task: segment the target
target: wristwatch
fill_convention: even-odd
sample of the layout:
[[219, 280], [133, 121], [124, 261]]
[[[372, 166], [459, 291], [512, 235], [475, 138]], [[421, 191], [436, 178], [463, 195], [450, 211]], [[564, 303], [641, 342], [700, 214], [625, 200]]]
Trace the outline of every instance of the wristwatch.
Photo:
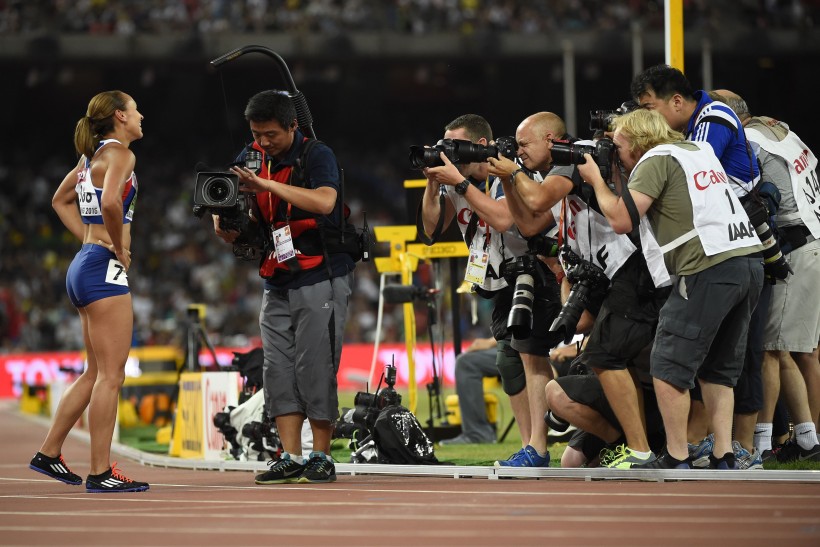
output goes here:
[[457, 194], [461, 195], [465, 195], [470, 185], [470, 182], [466, 179], [464, 179], [464, 180], [454, 186], [454, 189]]

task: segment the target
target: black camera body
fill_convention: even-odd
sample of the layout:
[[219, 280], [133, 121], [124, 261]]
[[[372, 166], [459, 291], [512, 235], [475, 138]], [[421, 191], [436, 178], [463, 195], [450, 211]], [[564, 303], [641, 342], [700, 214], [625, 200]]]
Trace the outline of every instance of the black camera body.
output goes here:
[[637, 109], [639, 106], [635, 101], [629, 100], [621, 104], [621, 106], [613, 110], [594, 110], [590, 111], [590, 116], [589, 129], [593, 131], [599, 130], [609, 132], [614, 131], [613, 122], [615, 118]]
[[566, 269], [566, 278], [572, 283], [572, 287], [565, 303], [550, 327], [550, 332], [560, 332], [564, 337], [564, 343], [569, 343], [575, 335], [578, 322], [584, 310], [598, 307], [605, 296], [610, 281], [603, 269], [591, 262], [585, 260], [580, 257], [568, 247], [563, 246], [561, 253]]
[[494, 144], [486, 146], [459, 139], [440, 139], [435, 146], [429, 147], [415, 145], [410, 147], [409, 158], [412, 168], [419, 169], [444, 165], [440, 157], [441, 151], [454, 164], [464, 164], [478, 162], [484, 162], [490, 157], [498, 157], [503, 156], [513, 160], [517, 157], [517, 144], [514, 137], [499, 137]]
[[566, 141], [553, 141], [551, 151], [552, 163], [558, 165], [580, 165], [586, 162], [583, 154], [590, 154], [595, 162], [598, 166], [602, 176], [605, 181], [609, 181], [612, 175], [612, 165], [616, 155], [616, 148], [612, 140], [608, 138], [603, 138], [596, 141], [595, 145], [582, 145], [576, 144]]
[[[260, 216], [255, 200], [255, 194], [241, 191], [237, 175], [230, 172], [214, 171], [202, 171], [197, 173], [193, 199], [193, 212], [198, 219], [208, 213], [219, 216], [219, 225], [222, 230], [238, 231], [239, 235], [233, 242], [234, 255], [245, 260], [256, 260], [262, 258], [270, 241], [270, 234], [258, 220]], [[244, 166], [257, 173], [261, 165], [261, 154], [255, 150], [249, 150], [246, 155]]]
[[374, 393], [364, 392], [357, 392], [354, 398], [354, 408], [349, 412], [345, 413], [336, 427], [334, 434], [337, 437], [351, 438], [352, 433], [359, 430], [372, 433], [376, 420], [383, 409], [389, 406], [401, 405], [401, 396], [394, 388], [396, 380], [396, 367], [391, 364], [386, 367], [385, 381], [386, 387], [379, 389]]

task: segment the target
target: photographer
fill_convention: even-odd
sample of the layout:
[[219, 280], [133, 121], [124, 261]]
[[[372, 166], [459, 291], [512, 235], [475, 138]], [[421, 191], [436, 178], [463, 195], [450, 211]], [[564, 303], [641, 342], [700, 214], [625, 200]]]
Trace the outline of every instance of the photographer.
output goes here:
[[[646, 434], [642, 392], [630, 362], [652, 341], [657, 322], [658, 312], [668, 291], [655, 289], [671, 284], [652, 236], [646, 237], [643, 246], [637, 232], [631, 236], [614, 234], [599, 209], [592, 190], [582, 182], [574, 166], [583, 159], [578, 152], [582, 150], [597, 150], [595, 162], [619, 176], [619, 167], [614, 164], [614, 149], [608, 139], [588, 147], [582, 142], [556, 142], [555, 135], [562, 136], [564, 132], [563, 122], [554, 114], [542, 112], [525, 119], [519, 126], [516, 136], [522, 149], [527, 151], [525, 166], [539, 170], [556, 163], [567, 167], [553, 168], [540, 185], [518, 174], [506, 160], [491, 160], [492, 172], [509, 181], [511, 201], [516, 202], [529, 218], [542, 220], [527, 223], [525, 218], [520, 222], [530, 230], [541, 230], [546, 218], [559, 218], [558, 238], [563, 242], [562, 257], [567, 274], [562, 284], [569, 290], [564, 307], [551, 328], [570, 338], [584, 321], [590, 323], [589, 315], [595, 316], [586, 348], [578, 362], [594, 370], [615, 416], [626, 437], [627, 445], [618, 458], [608, 464], [613, 467], [626, 468], [654, 459]], [[650, 269], [641, 251], [650, 257]], [[542, 164], [527, 164], [541, 158]]]
[[[695, 90], [685, 75], [676, 68], [661, 64], [649, 68], [634, 77], [630, 87], [632, 97], [640, 107], [659, 111], [672, 129], [681, 132], [689, 140], [708, 143], [719, 160], [728, 179], [727, 187], [739, 198], [764, 246], [762, 253], [764, 261], [764, 272], [770, 281], [762, 287], [749, 327], [743, 375], [735, 388], [735, 415], [734, 426], [735, 436], [747, 443], [755, 428], [755, 415], [762, 405], [760, 393], [762, 389], [761, 376], [763, 353], [762, 332], [766, 322], [774, 280], [786, 278], [790, 271], [767, 222], [768, 213], [757, 198], [760, 180], [760, 172], [756, 155], [748, 144], [743, 125], [733, 110], [725, 103], [714, 99], [704, 90]], [[705, 422], [696, 410], [689, 428], [696, 431], [698, 421]], [[700, 433], [695, 438], [704, 436], [707, 423], [702, 423]], [[697, 388], [692, 396], [700, 397]]]
[[[423, 198], [421, 215], [425, 233], [434, 233], [438, 224], [448, 225], [455, 216], [471, 255], [464, 278], [473, 284], [480, 295], [493, 300], [492, 333], [498, 343], [497, 364], [505, 393], [509, 395], [524, 447], [510, 458], [498, 463], [507, 466], [541, 467], [549, 465], [546, 426], [542, 419], [545, 409], [538, 399], [543, 399], [543, 387], [547, 380], [540, 381], [538, 377], [546, 377], [550, 369], [545, 356], [554, 345], [547, 332], [548, 323], [558, 312], [558, 288], [553, 276], [553, 294], [549, 300], [539, 295], [538, 305], [533, 305], [533, 323], [541, 327], [533, 330], [541, 335], [519, 339], [508, 330], [507, 325], [513, 298], [513, 289], [501, 274], [502, 264], [527, 253], [527, 242], [520, 236], [513, 222], [500, 182], [488, 174], [488, 164], [483, 161], [454, 165], [443, 151], [439, 155], [444, 165], [423, 168], [428, 181]], [[481, 116], [468, 114], [454, 120], [445, 126], [444, 139], [461, 139], [485, 147], [493, 140], [489, 123]], [[544, 367], [536, 369], [532, 361], [544, 360]], [[541, 295], [551, 290], [545, 287], [536, 290]]]
[[[569, 440], [561, 460], [561, 467], [581, 467], [612, 466], [612, 461], [624, 459], [624, 452], [629, 449], [623, 431], [604, 391], [598, 375], [593, 373], [578, 358], [574, 360], [566, 375], [557, 378], [547, 384], [547, 396], [550, 408], [550, 420], [553, 427], [566, 427], [569, 423], [577, 428]], [[642, 398], [648, 440], [652, 451], [662, 449], [664, 437], [662, 419], [658, 409], [649, 368], [649, 356], [652, 345], [647, 345], [629, 364], [630, 370], [634, 370]]]
[[[333, 151], [321, 142], [311, 143], [298, 128], [295, 108], [285, 92], [271, 90], [258, 93], [249, 100], [245, 113], [254, 141], [251, 148], [262, 154], [262, 165], [258, 174], [244, 166], [245, 151], [239, 156], [239, 165], [231, 168], [245, 191], [255, 192], [263, 223], [272, 231], [272, 242], [278, 236], [279, 244], [267, 249], [259, 273], [265, 280], [260, 322], [264, 353], [264, 386], [266, 411], [275, 421], [284, 450], [283, 456], [266, 472], [256, 476], [257, 485], [292, 482], [319, 483], [336, 481], [335, 468], [330, 458], [330, 441], [338, 413], [336, 372], [340, 361], [347, 307], [353, 279], [354, 260], [348, 253], [336, 252], [327, 244], [342, 222], [339, 169]], [[307, 463], [301, 456], [301, 429], [306, 416], [313, 432], [313, 450]], [[220, 229], [219, 217], [214, 216], [215, 233], [227, 242], [233, 242], [239, 233]], [[302, 157], [307, 146], [310, 152]]]
[[820, 369], [817, 342], [820, 337], [820, 269], [818, 258], [820, 227], [820, 206], [817, 201], [817, 157], [785, 123], [763, 116], [752, 116], [746, 103], [740, 96], [727, 90], [717, 90], [717, 94], [735, 111], [744, 126], [748, 138], [760, 161], [762, 179], [775, 184], [781, 196], [776, 218], [777, 229], [782, 241], [782, 250], [795, 274], [771, 287], [772, 291], [769, 316], [762, 335], [764, 354], [762, 372], [763, 381], [759, 416], [753, 434], [738, 440], [746, 453], [739, 461], [741, 467], [762, 463], [764, 454], [771, 455], [773, 422], [776, 404], [781, 391], [794, 424], [796, 450], [780, 452], [781, 459], [820, 460], [820, 448], [816, 433], [817, 421], [820, 414]]
[[591, 155], [585, 154], [586, 162], [577, 167], [584, 180], [593, 186], [600, 209], [616, 233], [631, 233], [641, 217], [646, 216], [661, 248], [668, 271], [677, 276], [673, 289], [662, 309], [652, 351], [650, 368], [667, 435], [666, 451], [652, 462], [639, 466], [650, 468], [691, 468], [687, 444], [687, 421], [690, 407], [689, 392], [698, 378], [715, 437], [714, 452], [710, 457], [711, 468], [735, 469], [735, 458], [731, 444], [733, 388], [742, 370], [749, 321], [762, 287], [763, 273], [759, 258], [753, 256], [762, 246], [735, 194], [728, 191], [726, 174], [710, 146], [683, 140], [683, 135], [671, 129], [661, 113], [641, 108], [616, 119], [614, 140], [621, 163], [630, 176], [628, 190], [621, 198], [608, 187]]

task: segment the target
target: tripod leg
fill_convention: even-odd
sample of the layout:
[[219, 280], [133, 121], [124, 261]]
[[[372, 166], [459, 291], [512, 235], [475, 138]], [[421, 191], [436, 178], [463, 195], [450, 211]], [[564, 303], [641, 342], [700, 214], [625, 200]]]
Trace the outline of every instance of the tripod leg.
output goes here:
[[513, 417], [508, 424], [505, 429], [501, 437], [499, 438], [498, 443], [503, 443], [506, 437], [509, 433], [511, 429], [515, 422], [515, 418]]

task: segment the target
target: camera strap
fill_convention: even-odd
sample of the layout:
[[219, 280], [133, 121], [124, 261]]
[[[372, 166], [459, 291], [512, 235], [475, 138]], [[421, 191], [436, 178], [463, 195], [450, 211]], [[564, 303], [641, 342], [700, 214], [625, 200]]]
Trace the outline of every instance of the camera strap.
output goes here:
[[446, 208], [446, 195], [444, 187], [440, 186], [439, 202], [440, 214], [432, 235], [429, 237], [427, 236], [423, 225], [422, 216], [422, 210], [424, 197], [420, 200], [417, 211], [416, 220], [417, 234], [420, 241], [426, 245], [433, 245], [441, 235], [443, 227]]
[[[633, 244], [636, 246], [638, 251], [642, 251], [642, 248], [639, 229], [640, 217], [637, 207], [625, 181], [622, 171], [619, 167], [612, 176], [617, 177], [617, 184], [620, 195], [625, 205], [631, 221], [632, 229], [628, 235]], [[620, 162], [618, 164], [620, 168]]]

